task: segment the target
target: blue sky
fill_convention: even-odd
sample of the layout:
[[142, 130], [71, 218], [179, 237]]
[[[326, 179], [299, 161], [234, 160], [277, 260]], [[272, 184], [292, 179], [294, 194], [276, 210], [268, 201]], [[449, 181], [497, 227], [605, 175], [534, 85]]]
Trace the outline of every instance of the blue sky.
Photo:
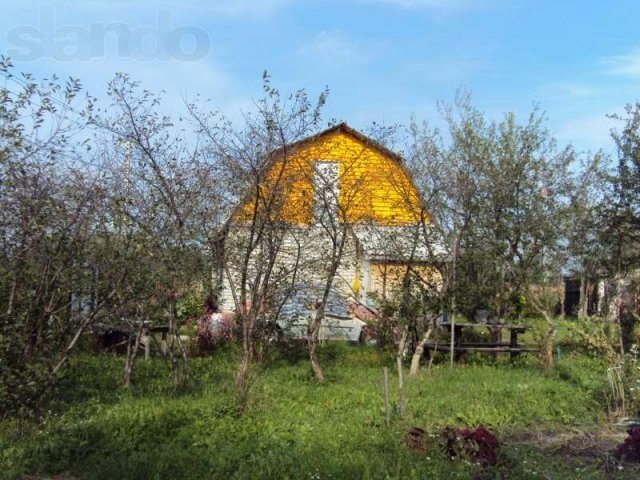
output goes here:
[[[437, 100], [451, 102], [460, 86], [470, 90], [475, 104], [493, 118], [509, 110], [524, 117], [536, 102], [548, 114], [548, 125], [561, 143], [572, 143], [581, 151], [601, 148], [613, 152], [608, 130], [616, 124], [605, 115], [621, 111], [626, 103], [640, 100], [640, 1], [501, 0], [345, 0], [341, 1], [265, 0], [136, 0], [24, 1], [3, 3], [0, 21], [0, 52], [12, 52], [18, 70], [41, 75], [78, 76], [94, 96], [103, 97], [106, 83], [118, 71], [126, 71], [152, 91], [166, 90], [166, 110], [180, 110], [183, 98], [199, 93], [232, 117], [251, 107], [251, 99], [260, 97], [262, 70], [270, 70], [273, 83], [283, 91], [303, 88], [316, 95], [327, 85], [331, 91], [325, 117], [344, 120], [357, 129], [373, 123], [407, 123], [411, 115], [438, 125]], [[118, 24], [143, 37], [143, 51], [149, 58], [144, 60], [130, 51], [119, 51], [115, 33], [89, 37], [93, 23], [98, 31]], [[185, 34], [174, 50], [185, 53], [185, 58], [162, 58], [156, 39], [179, 26]], [[77, 42], [101, 44], [103, 51], [89, 50], [84, 59], [77, 52]], [[69, 42], [62, 55], [55, 53], [65, 40]]]

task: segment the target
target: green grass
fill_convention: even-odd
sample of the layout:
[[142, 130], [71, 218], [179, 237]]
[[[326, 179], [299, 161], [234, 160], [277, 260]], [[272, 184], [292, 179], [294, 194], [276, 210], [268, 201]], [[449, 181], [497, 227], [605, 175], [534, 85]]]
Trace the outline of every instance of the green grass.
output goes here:
[[[236, 361], [233, 351], [191, 361], [191, 388], [178, 394], [171, 390], [169, 369], [161, 360], [139, 361], [134, 372], [134, 389], [125, 392], [119, 385], [123, 357], [76, 355], [70, 370], [40, 421], [11, 419], [0, 422], [0, 475], [12, 479], [24, 474], [70, 478], [291, 478], [299, 479], [340, 478], [507, 478], [600, 478], [607, 478], [596, 457], [580, 458], [552, 455], [542, 447], [509, 441], [524, 432], [598, 431], [605, 424], [605, 365], [600, 360], [578, 355], [566, 355], [557, 369], [549, 373], [541, 370], [535, 357], [524, 356], [511, 366], [507, 361], [473, 357], [451, 370], [445, 365], [436, 365], [432, 371], [406, 381], [407, 417], [398, 418], [396, 377], [392, 374], [393, 422], [385, 425], [382, 395], [382, 366], [393, 367], [394, 359], [369, 348], [330, 343], [321, 352], [328, 380], [323, 386], [314, 383], [307, 360], [289, 361], [275, 356], [254, 383], [251, 406], [243, 413], [237, 408], [233, 377]], [[409, 450], [404, 442], [406, 430], [415, 424], [436, 436], [441, 426], [488, 426], [502, 443], [499, 466], [485, 470], [464, 461], [446, 459], [436, 441], [425, 454]], [[619, 478], [636, 478], [625, 469], [616, 473]]]

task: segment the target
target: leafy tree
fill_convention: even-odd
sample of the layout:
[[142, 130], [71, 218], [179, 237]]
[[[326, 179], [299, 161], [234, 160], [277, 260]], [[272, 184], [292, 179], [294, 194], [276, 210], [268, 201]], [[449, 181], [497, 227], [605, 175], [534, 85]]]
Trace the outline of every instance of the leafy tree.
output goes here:
[[0, 231], [0, 367], [0, 399], [3, 414], [34, 408], [56, 379], [81, 336], [113, 299], [116, 291], [96, 274], [98, 266], [106, 272], [109, 267], [97, 258], [95, 248], [100, 231], [99, 220], [103, 217], [105, 192], [100, 185], [105, 175], [99, 158], [82, 139], [84, 123], [80, 113], [92, 110], [92, 99], [82, 99], [80, 83], [72, 78], [63, 83], [55, 77], [38, 82], [30, 75], [15, 76], [10, 60], [0, 60], [0, 73], [6, 80], [0, 88]]
[[602, 208], [604, 220], [604, 233], [610, 246], [608, 262], [610, 266], [610, 270], [616, 273], [625, 273], [640, 266], [640, 250], [638, 246], [640, 238], [640, 102], [632, 105], [627, 105], [624, 116], [616, 115], [612, 117], [624, 123], [621, 130], [611, 132], [617, 148], [617, 167], [610, 179], [611, 189]]
[[297, 238], [288, 217], [287, 193], [291, 187], [291, 178], [286, 174], [291, 160], [289, 145], [308, 136], [317, 129], [327, 92], [321, 93], [315, 102], [311, 101], [305, 91], [301, 90], [283, 98], [279, 91], [271, 85], [269, 75], [264, 72], [264, 96], [254, 103], [254, 110], [243, 114], [241, 126], [237, 127], [218, 112], [208, 110], [195, 102], [190, 105], [190, 113], [205, 144], [204, 149], [224, 166], [222, 181], [228, 181], [239, 207], [229, 216], [223, 259], [223, 271], [235, 304], [235, 310], [242, 329], [242, 356], [236, 375], [236, 381], [243, 403], [247, 400], [257, 372], [256, 364], [263, 355], [267, 340], [274, 327], [279, 309], [295, 281], [301, 255], [301, 248], [293, 248], [288, 262], [281, 262], [287, 240], [293, 238], [294, 246]]
[[[221, 260], [218, 239], [224, 227], [222, 219], [228, 208], [227, 184], [215, 181], [220, 168], [217, 157], [209, 158], [192, 139], [197, 133], [190, 132], [170, 117], [160, 113], [161, 98], [147, 91], [125, 74], [119, 74], [109, 85], [108, 93], [113, 103], [108, 110], [100, 110], [90, 117], [92, 123], [106, 134], [101, 143], [109, 156], [109, 145], [119, 145], [124, 148], [124, 158], [119, 159], [120, 184], [113, 186], [112, 208], [116, 215], [109, 236], [134, 244], [137, 254], [127, 259], [133, 262], [136, 277], [130, 276], [131, 282], [121, 291], [130, 301], [129, 313], [120, 318], [136, 320], [128, 321], [131, 331], [137, 326], [139, 340], [143, 322], [153, 316], [169, 325], [169, 355], [176, 387], [187, 383], [189, 374], [187, 353], [179, 334], [178, 304], [181, 297], [188, 296], [195, 287], [205, 285], [204, 291], [215, 289], [215, 271]], [[131, 370], [138, 344], [130, 352], [125, 370], [125, 384], [129, 383]]]
[[620, 349], [623, 354], [633, 343], [633, 333], [639, 317], [629, 310], [633, 308], [632, 302], [623, 302], [623, 292], [637, 294], [638, 288], [633, 279], [633, 275], [640, 267], [640, 103], [627, 105], [624, 115], [614, 115], [613, 118], [623, 123], [621, 130], [611, 131], [617, 148], [617, 163], [615, 171], [610, 177], [609, 191], [599, 209], [599, 218], [601, 222], [600, 241], [600, 259], [604, 269], [615, 282], [613, 290], [617, 296], [616, 303], [616, 313], [621, 325]]
[[[448, 127], [449, 138], [445, 141], [438, 131], [433, 131], [424, 126], [413, 125], [413, 169], [427, 199], [433, 228], [443, 237], [453, 257], [445, 267], [447, 295], [452, 311], [459, 310], [470, 318], [477, 309], [488, 309], [500, 319], [507, 319], [514, 311], [514, 299], [519, 294], [525, 294], [550, 324], [546, 342], [551, 342], [553, 333], [553, 308], [541, 300], [541, 285], [557, 284], [567, 259], [567, 241], [571, 220], [571, 193], [574, 187], [572, 168], [575, 156], [571, 148], [558, 149], [555, 141], [543, 125], [544, 117], [535, 109], [523, 124], [518, 124], [513, 114], [506, 114], [500, 122], [486, 120], [483, 114], [471, 106], [468, 95], [461, 95], [456, 100], [455, 106], [442, 108]], [[550, 365], [553, 358], [546, 358], [545, 362]]]

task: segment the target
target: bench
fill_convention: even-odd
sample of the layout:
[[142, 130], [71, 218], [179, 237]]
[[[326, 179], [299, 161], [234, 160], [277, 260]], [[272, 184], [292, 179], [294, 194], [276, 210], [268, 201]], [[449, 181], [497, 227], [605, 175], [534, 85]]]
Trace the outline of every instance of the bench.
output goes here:
[[[527, 326], [520, 324], [465, 323], [455, 323], [453, 328], [454, 334], [454, 343], [453, 350], [457, 359], [463, 353], [468, 352], [491, 353], [495, 354], [502, 353], [509, 353], [511, 360], [521, 353], [528, 353], [539, 352], [540, 348], [535, 348], [519, 343], [518, 342], [518, 335], [526, 332]], [[463, 342], [463, 332], [466, 330], [479, 330], [487, 328], [490, 332], [491, 340], [487, 342], [481, 342], [475, 341], [467, 342]], [[426, 344], [425, 349], [427, 352], [434, 351], [451, 351], [451, 343], [441, 344], [431, 341]], [[452, 323], [444, 323], [439, 327], [451, 332], [452, 328]], [[509, 342], [503, 341], [503, 331], [509, 331]]]

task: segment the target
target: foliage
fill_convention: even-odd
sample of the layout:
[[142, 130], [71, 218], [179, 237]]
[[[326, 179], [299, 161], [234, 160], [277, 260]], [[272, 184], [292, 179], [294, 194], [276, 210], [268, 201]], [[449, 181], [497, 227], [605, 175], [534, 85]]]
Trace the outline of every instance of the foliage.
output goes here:
[[[100, 264], [107, 273], [111, 268], [95, 255], [104, 192], [96, 181], [104, 176], [100, 173], [93, 176], [88, 173], [94, 157], [85, 145], [72, 142], [69, 137], [84, 136], [82, 120], [68, 118], [67, 111], [74, 109], [92, 109], [92, 100], [82, 101], [80, 81], [70, 78], [64, 82], [55, 77], [38, 82], [31, 75], [15, 76], [10, 60], [0, 57], [0, 73], [6, 80], [0, 87], [0, 227], [0, 386], [1, 416], [14, 411], [32, 409], [50, 386], [69, 346], [73, 345], [76, 332], [86, 327], [86, 319], [94, 317], [111, 295], [109, 285], [94, 278], [90, 265]], [[89, 293], [81, 287], [90, 283], [98, 284], [91, 302], [85, 302], [83, 309], [79, 308], [80, 299]]]
[[383, 308], [382, 310], [382, 314], [379, 319], [366, 327], [366, 335], [376, 347], [382, 351], [395, 351], [397, 347], [398, 336], [398, 327], [397, 322], [392, 313]]
[[559, 339], [560, 347], [576, 352], [583, 353], [594, 359], [603, 359], [606, 363], [609, 381], [609, 386], [606, 397], [609, 405], [610, 414], [614, 416], [627, 415], [638, 415], [640, 411], [640, 370], [637, 359], [637, 348], [636, 343], [622, 355], [620, 351], [621, 332], [619, 324], [613, 324], [605, 319], [592, 318], [587, 319], [557, 320], [563, 337]]
[[[214, 182], [220, 171], [219, 159], [185, 141], [187, 134], [168, 117], [160, 114], [161, 99], [147, 91], [125, 74], [118, 74], [107, 89], [112, 104], [105, 109], [90, 97], [83, 98], [80, 82], [72, 78], [63, 83], [56, 77], [38, 82], [29, 74], [17, 75], [8, 59], [0, 60], [0, 73], [8, 80], [0, 89], [0, 177], [2, 183], [0, 221], [1, 248], [0, 277], [0, 369], [2, 414], [22, 409], [35, 409], [44, 393], [54, 386], [68, 359], [85, 332], [95, 323], [138, 331], [145, 322], [170, 324], [172, 336], [170, 352], [176, 384], [184, 382], [188, 376], [187, 358], [178, 336], [178, 322], [198, 317], [200, 308], [192, 292], [204, 285], [205, 291], [217, 288], [211, 274], [219, 264], [220, 229], [231, 197], [224, 182]], [[123, 383], [129, 384], [138, 344], [130, 342]]]
[[[16, 418], [0, 421], [0, 466], [8, 478], [24, 474], [47, 476], [60, 475], [96, 478], [257, 478], [308, 478], [314, 475], [324, 478], [452, 478], [471, 478], [480, 467], [445, 458], [440, 446], [429, 447], [425, 453], [413, 453], [404, 444], [405, 422], [385, 426], [381, 386], [382, 366], [393, 366], [393, 355], [383, 355], [371, 348], [330, 343], [318, 350], [328, 381], [319, 386], [302, 355], [297, 362], [273, 354], [255, 384], [252, 406], [242, 414], [235, 403], [236, 389], [232, 380], [239, 354], [232, 349], [216, 351], [215, 355], [192, 359], [190, 387], [177, 394], [163, 374], [167, 368], [161, 358], [138, 362], [129, 391], [119, 388], [123, 357], [74, 355], [56, 396], [45, 408], [41, 422]], [[407, 408], [406, 425], [424, 425], [431, 433], [449, 425], [462, 429], [472, 425], [484, 425], [503, 440], [509, 432], [540, 428], [545, 431], [598, 428], [605, 418], [603, 361], [582, 356], [564, 360], [559, 371], [544, 373], [534, 358], [525, 356], [512, 366], [507, 361], [490, 364], [459, 365], [454, 372], [441, 365], [405, 384]], [[547, 472], [551, 478], [571, 478], [577, 468], [595, 470], [596, 461], [574, 464], [502, 441], [498, 471], [512, 472], [509, 478], [531, 478], [527, 471]], [[392, 376], [390, 398], [397, 399], [397, 386]]]
[[234, 340], [234, 338], [239, 336], [237, 330], [237, 326], [234, 318], [228, 315], [224, 315], [217, 313], [203, 315], [198, 321], [197, 328], [197, 340], [200, 353], [210, 353], [224, 346]]
[[457, 96], [453, 106], [441, 106], [448, 129], [443, 133], [415, 123], [411, 126], [412, 140], [409, 164], [420, 189], [431, 220], [430, 226], [444, 241], [451, 255], [451, 262], [445, 267], [447, 295], [453, 311], [472, 319], [477, 310], [489, 310], [494, 317], [506, 320], [523, 307], [516, 300], [519, 294], [525, 294], [528, 304], [544, 315], [542, 302], [535, 301], [540, 288], [534, 289], [529, 287], [555, 285], [569, 254], [567, 238], [575, 219], [572, 215], [573, 193], [578, 180], [574, 172], [577, 168], [576, 155], [570, 147], [560, 148], [545, 126], [545, 116], [535, 108], [523, 122], [518, 122], [514, 114], [508, 112], [500, 121], [493, 121], [471, 104], [469, 95], [464, 92]]
[[616, 274], [625, 273], [640, 266], [640, 257], [637, 246], [640, 238], [640, 103], [627, 105], [624, 115], [614, 115], [613, 118], [623, 123], [622, 129], [614, 131], [612, 135], [617, 147], [617, 169], [609, 178], [609, 190], [606, 197], [599, 210], [600, 228], [600, 244], [603, 251], [603, 259], [602, 266], [609, 274]]
[[243, 398], [247, 398], [257, 371], [256, 365], [263, 355], [269, 334], [267, 317], [279, 309], [275, 300], [280, 292], [290, 287], [291, 277], [295, 279], [300, 258], [299, 250], [291, 268], [278, 263], [287, 234], [293, 229], [286, 217], [287, 202], [285, 192], [291, 187], [289, 178], [285, 175], [289, 160], [289, 146], [317, 131], [321, 120], [321, 113], [328, 91], [322, 92], [314, 103], [303, 89], [284, 97], [271, 83], [269, 74], [265, 71], [263, 75], [263, 97], [254, 102], [254, 109], [242, 115], [243, 124], [238, 127], [219, 112], [210, 110], [198, 101], [189, 104], [189, 113], [208, 154], [220, 160], [224, 167], [222, 173], [231, 187], [230, 194], [242, 207], [231, 213], [226, 225], [224, 248], [221, 256], [220, 271], [224, 268], [228, 289], [232, 292], [234, 307], [242, 332], [242, 357], [237, 371], [236, 382]]
[[627, 430], [628, 436], [620, 446], [616, 450], [616, 455], [618, 459], [634, 462], [640, 462], [640, 426]]
[[[391, 343], [397, 349], [402, 330], [409, 328], [413, 330], [420, 327], [420, 319], [424, 318], [426, 314], [431, 312], [427, 309], [433, 309], [433, 300], [431, 296], [433, 292], [429, 285], [423, 283], [419, 276], [408, 267], [401, 280], [391, 288], [389, 293], [385, 297], [378, 300], [381, 319], [378, 325], [374, 325], [373, 329], [381, 341], [380, 346]], [[440, 310], [435, 307], [436, 312]]]
[[586, 352], [594, 356], [599, 356], [605, 358], [609, 364], [615, 364], [619, 359], [619, 353], [617, 349], [617, 327], [602, 319], [573, 319], [571, 320], [559, 320], [560, 325], [565, 329], [566, 333], [564, 340], [564, 344], [575, 350]]
[[203, 309], [203, 300], [199, 294], [192, 292], [188, 292], [187, 294], [182, 296], [176, 303], [176, 311], [178, 320], [183, 323], [191, 323], [201, 316]]
[[448, 457], [459, 457], [476, 461], [481, 465], [486, 466], [491, 466], [496, 465], [499, 445], [495, 436], [488, 430], [481, 426], [474, 429], [466, 428], [462, 429], [450, 428], [445, 428], [442, 434], [446, 443], [445, 447]]
[[[135, 291], [140, 318], [123, 317], [132, 328], [149, 318], [148, 306], [155, 303], [160, 306], [159, 319], [169, 326], [169, 355], [175, 387], [181, 387], [189, 381], [188, 356], [178, 334], [180, 322], [195, 314], [198, 309], [194, 301], [188, 302], [195, 286], [205, 285], [204, 291], [216, 291], [215, 272], [221, 261], [217, 247], [223, 226], [223, 219], [229, 207], [229, 194], [225, 184], [215, 181], [221, 167], [219, 158], [206, 156], [205, 152], [192, 142], [187, 142], [185, 128], [170, 117], [161, 113], [161, 97], [141, 88], [140, 84], [125, 74], [118, 74], [108, 85], [108, 95], [113, 104], [107, 109], [98, 110], [89, 117], [92, 125], [101, 130], [107, 139], [101, 146], [109, 154], [109, 145], [123, 144], [125, 151], [123, 171], [124, 188], [120, 188], [120, 211], [123, 234], [131, 237], [136, 247], [147, 254], [142, 256], [149, 264], [144, 281]], [[137, 348], [130, 349], [124, 375], [124, 384], [129, 384]], [[127, 265], [138, 273], [141, 269], [134, 265]]]
[[640, 315], [631, 311], [625, 311], [621, 313], [619, 320], [621, 332], [621, 341], [626, 352], [640, 345]]

